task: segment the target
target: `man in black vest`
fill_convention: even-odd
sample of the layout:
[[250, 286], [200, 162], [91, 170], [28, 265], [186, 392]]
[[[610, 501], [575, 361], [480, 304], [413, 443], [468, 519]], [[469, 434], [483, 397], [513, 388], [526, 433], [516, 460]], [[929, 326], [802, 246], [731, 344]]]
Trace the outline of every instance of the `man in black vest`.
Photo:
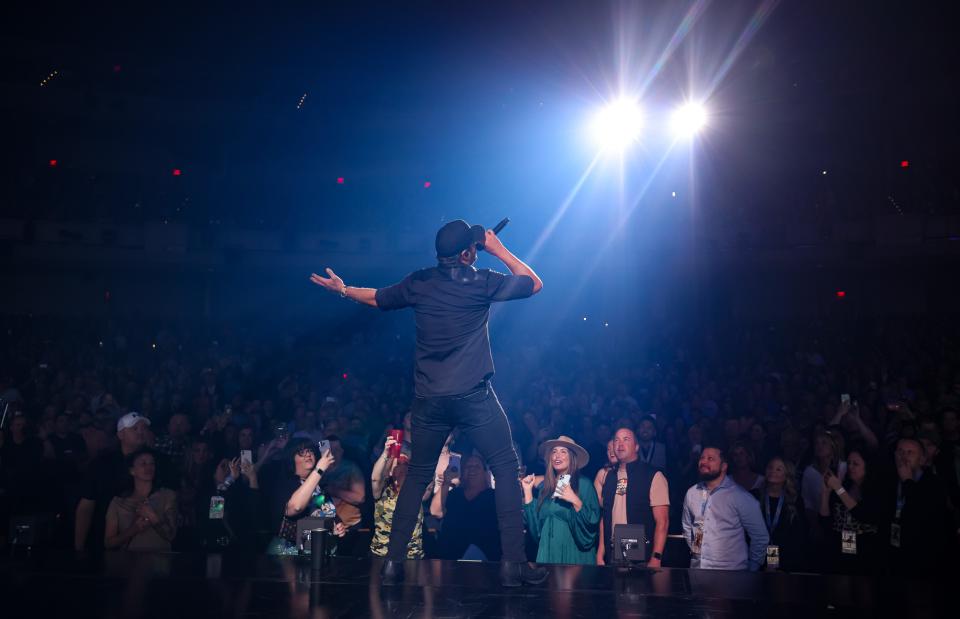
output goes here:
[[[509, 423], [490, 382], [495, 373], [488, 333], [490, 303], [530, 297], [540, 291], [543, 283], [533, 270], [504, 247], [494, 232], [456, 219], [439, 229], [435, 243], [439, 265], [414, 272], [395, 285], [378, 289], [348, 286], [329, 268], [325, 277], [313, 273], [311, 281], [342, 297], [387, 311], [412, 307], [416, 319], [415, 398], [412, 407], [411, 454], [407, 476], [397, 500], [387, 557], [381, 571], [382, 583], [393, 584], [403, 581], [403, 563], [427, 484], [434, 479], [435, 467], [447, 437], [454, 428], [460, 426], [488, 464], [496, 482], [494, 494], [502, 552], [501, 581], [504, 586], [541, 583], [549, 576], [545, 569], [526, 564], [518, 457], [514, 449]], [[502, 261], [511, 274], [507, 275], [473, 266], [481, 248]]]
[[647, 566], [659, 569], [667, 537], [669, 518], [669, 489], [667, 481], [663, 473], [642, 461], [639, 456], [639, 445], [635, 433], [630, 428], [621, 428], [616, 431], [613, 441], [615, 453], [620, 463], [616, 475], [608, 474], [602, 488], [601, 503], [603, 510], [600, 533], [602, 542], [598, 550], [597, 563], [603, 566], [606, 558], [613, 560], [612, 551], [613, 528], [618, 524], [642, 524], [648, 537], [653, 530], [652, 551]]

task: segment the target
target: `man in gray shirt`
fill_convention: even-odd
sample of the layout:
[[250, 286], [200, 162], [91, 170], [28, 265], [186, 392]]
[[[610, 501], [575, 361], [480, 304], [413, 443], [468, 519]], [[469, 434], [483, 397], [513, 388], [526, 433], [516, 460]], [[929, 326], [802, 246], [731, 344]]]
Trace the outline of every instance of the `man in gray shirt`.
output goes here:
[[[726, 475], [728, 466], [723, 450], [713, 445], [703, 448], [699, 462], [698, 470], [701, 481], [689, 489], [685, 496], [682, 518], [683, 531], [691, 553], [691, 568], [757, 571], [763, 563], [767, 552], [769, 537], [758, 501]], [[749, 548], [745, 537], [749, 535]]]

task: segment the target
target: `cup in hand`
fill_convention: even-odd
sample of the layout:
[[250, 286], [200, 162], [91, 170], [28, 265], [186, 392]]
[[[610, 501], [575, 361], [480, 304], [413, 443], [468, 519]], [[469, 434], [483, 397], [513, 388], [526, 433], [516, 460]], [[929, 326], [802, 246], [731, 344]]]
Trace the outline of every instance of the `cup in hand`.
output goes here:
[[389, 436], [393, 438], [396, 442], [389, 447], [388, 457], [395, 459], [400, 457], [402, 450], [404, 431], [401, 429], [397, 430], [389, 430]]

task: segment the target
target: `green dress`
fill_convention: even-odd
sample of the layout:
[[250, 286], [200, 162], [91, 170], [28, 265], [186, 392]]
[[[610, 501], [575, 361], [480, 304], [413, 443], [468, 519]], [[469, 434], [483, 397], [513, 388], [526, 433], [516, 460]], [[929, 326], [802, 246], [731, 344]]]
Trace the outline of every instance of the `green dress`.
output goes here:
[[569, 502], [551, 497], [545, 500], [538, 510], [538, 497], [540, 489], [536, 490], [534, 500], [523, 507], [524, 519], [528, 533], [539, 543], [537, 558], [537, 563], [556, 564], [595, 564], [601, 513], [598, 499], [592, 482], [580, 475], [577, 493], [583, 505], [580, 512], [576, 512]]

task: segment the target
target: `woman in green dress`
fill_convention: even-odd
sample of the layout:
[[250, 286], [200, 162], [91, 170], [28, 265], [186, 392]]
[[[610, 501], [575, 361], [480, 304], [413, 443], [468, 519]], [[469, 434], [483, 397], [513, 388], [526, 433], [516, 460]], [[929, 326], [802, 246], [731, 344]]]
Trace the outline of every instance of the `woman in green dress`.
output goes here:
[[586, 451], [569, 437], [561, 436], [554, 440], [546, 441], [541, 447], [541, 453], [545, 456], [546, 472], [542, 486], [535, 493], [533, 474], [521, 479], [524, 503], [523, 513], [527, 531], [538, 543], [537, 563], [568, 564], [596, 564], [596, 556], [599, 524], [601, 515], [598, 497], [591, 481], [580, 475], [579, 469], [588, 463], [589, 457]]

